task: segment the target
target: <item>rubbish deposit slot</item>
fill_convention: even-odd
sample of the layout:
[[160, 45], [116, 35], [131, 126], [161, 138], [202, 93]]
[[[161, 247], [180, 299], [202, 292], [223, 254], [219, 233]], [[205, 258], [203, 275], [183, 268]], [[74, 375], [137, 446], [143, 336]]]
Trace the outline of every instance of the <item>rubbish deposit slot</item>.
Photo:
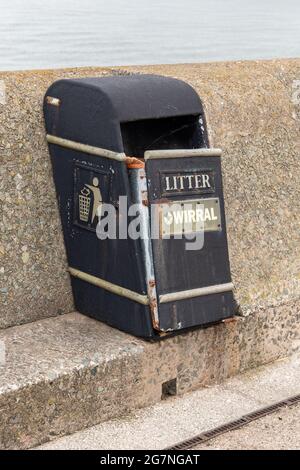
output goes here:
[[149, 150], [179, 149], [188, 148], [197, 148], [205, 146], [206, 138], [199, 125], [199, 116], [183, 116], [160, 119], [152, 119], [121, 123], [121, 128], [125, 154], [141, 158], [144, 158], [144, 153]]
[[[60, 211], [75, 304], [78, 311], [123, 330], [147, 338], [159, 338], [188, 328], [217, 322], [235, 314], [228, 254], [221, 170], [221, 150], [209, 148], [204, 113], [200, 99], [193, 89], [183, 81], [152, 75], [126, 76], [61, 80], [53, 84], [46, 93], [44, 108], [47, 135]], [[111, 208], [116, 229], [104, 238], [99, 226], [105, 214], [100, 210], [104, 207]], [[127, 209], [138, 206], [137, 237], [127, 230], [135, 218]], [[187, 236], [198, 237], [205, 242], [197, 250], [188, 248], [192, 240]], [[125, 196], [127, 202], [124, 213], [123, 200]]]

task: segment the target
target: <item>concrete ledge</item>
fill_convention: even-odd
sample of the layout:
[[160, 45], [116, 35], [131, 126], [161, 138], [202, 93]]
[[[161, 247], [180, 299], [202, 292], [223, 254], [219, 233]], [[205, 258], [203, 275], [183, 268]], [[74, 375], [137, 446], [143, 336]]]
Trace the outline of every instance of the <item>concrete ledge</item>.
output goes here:
[[0, 340], [4, 342], [6, 350], [6, 364], [0, 367], [0, 448], [29, 448], [59, 436], [65, 435], [160, 401], [163, 383], [177, 378], [177, 391], [179, 395], [203, 386], [219, 382], [246, 369], [290, 354], [300, 347], [300, 332], [287, 327], [296, 313], [299, 319], [299, 305], [292, 304], [277, 311], [246, 318], [239, 318], [235, 321], [200, 330], [196, 330], [156, 343], [150, 343], [137, 339], [76, 313], [66, 315], [4, 330], [0, 333]]
[[[171, 397], [144, 409], [136, 411], [129, 416], [108, 421], [65, 437], [59, 438], [41, 446], [37, 449], [61, 450], [154, 449], [159, 450], [172, 446], [184, 440], [193, 438], [200, 433], [206, 432], [240, 418], [244, 415], [286, 399], [300, 393], [300, 357], [298, 353], [288, 358], [283, 359], [228, 379], [221, 384], [207, 387], [187, 394], [181, 397]], [[277, 448], [273, 441], [276, 433], [262, 427], [262, 433], [254, 433], [256, 445], [260, 446], [262, 442], [268, 441], [272, 448]], [[293, 428], [292, 439], [299, 447], [299, 434], [295, 433], [295, 426], [289, 426], [289, 433]], [[280, 424], [278, 431], [278, 443], [279, 447], [282, 428], [282, 423], [277, 419]], [[250, 445], [248, 440], [244, 440], [241, 444], [241, 450]], [[218, 438], [230, 440], [231, 433]], [[209, 442], [204, 445], [211, 447], [215, 442]], [[290, 444], [287, 448], [294, 448]], [[276, 419], [273, 414], [270, 418]]]

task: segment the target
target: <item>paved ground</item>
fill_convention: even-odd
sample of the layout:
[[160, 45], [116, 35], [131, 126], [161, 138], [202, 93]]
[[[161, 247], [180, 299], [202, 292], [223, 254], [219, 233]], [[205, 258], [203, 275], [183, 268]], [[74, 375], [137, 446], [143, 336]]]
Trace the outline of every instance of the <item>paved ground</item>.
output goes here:
[[[162, 449], [226, 423], [245, 414], [300, 393], [300, 355], [291, 357], [251, 371], [231, 379], [220, 385], [199, 390], [182, 396], [168, 399], [148, 408], [140, 410], [122, 419], [112, 420], [71, 435], [55, 440], [38, 448], [47, 449]], [[214, 441], [210, 441], [210, 446], [215, 446], [219, 448], [230, 448], [236, 446], [244, 447], [261, 445], [272, 445], [276, 448], [284, 441], [286, 446], [296, 447], [300, 441], [300, 430], [297, 415], [299, 419], [299, 407], [294, 407], [258, 421], [239, 431], [225, 435]]]
[[258, 420], [238, 430], [227, 433], [205, 444], [196, 447], [193, 449], [206, 450], [256, 450], [300, 450], [300, 404], [289, 408], [286, 408]]

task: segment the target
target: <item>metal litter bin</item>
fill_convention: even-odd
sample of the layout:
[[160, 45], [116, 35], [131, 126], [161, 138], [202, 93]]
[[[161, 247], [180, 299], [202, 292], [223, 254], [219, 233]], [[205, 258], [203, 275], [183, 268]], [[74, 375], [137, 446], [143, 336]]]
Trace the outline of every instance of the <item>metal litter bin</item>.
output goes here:
[[[154, 75], [133, 75], [129, 76], [59, 80], [48, 89], [44, 103], [45, 122], [63, 230], [75, 304], [78, 311], [130, 333], [147, 338], [157, 338], [193, 327], [214, 323], [234, 315], [235, 304], [233, 296], [228, 253], [221, 171], [220, 150], [209, 148], [205, 118], [201, 102], [195, 91], [183, 81]], [[120, 236], [121, 197], [127, 197], [127, 208], [135, 204], [139, 207], [139, 237]], [[98, 229], [102, 216], [101, 207], [108, 205], [114, 208], [118, 237], [99, 239]], [[188, 237], [199, 234], [203, 236], [204, 243], [201, 249], [187, 249]], [[134, 219], [128, 214], [128, 225]]]

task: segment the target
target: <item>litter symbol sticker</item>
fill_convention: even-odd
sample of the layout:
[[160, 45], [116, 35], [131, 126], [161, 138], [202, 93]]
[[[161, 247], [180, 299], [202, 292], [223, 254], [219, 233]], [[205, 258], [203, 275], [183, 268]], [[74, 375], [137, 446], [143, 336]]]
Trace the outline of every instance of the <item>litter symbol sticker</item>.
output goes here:
[[80, 166], [76, 166], [74, 173], [74, 222], [75, 224], [90, 230], [96, 230], [98, 219], [98, 210], [101, 206], [103, 199], [103, 191], [107, 196], [108, 191], [110, 176], [109, 174], [90, 167]]
[[6, 103], [6, 97], [5, 82], [2, 80], [0, 80], [0, 105], [5, 105]]

